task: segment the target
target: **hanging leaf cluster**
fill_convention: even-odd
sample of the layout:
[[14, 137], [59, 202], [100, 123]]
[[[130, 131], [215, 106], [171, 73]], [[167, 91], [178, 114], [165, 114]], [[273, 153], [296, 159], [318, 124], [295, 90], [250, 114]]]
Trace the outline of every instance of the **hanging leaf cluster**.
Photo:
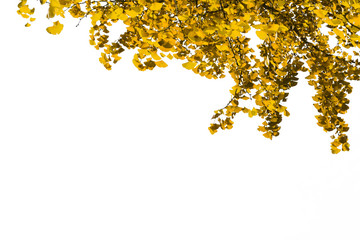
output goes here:
[[[136, 49], [132, 63], [141, 71], [167, 67], [167, 62], [173, 58], [184, 60], [183, 67], [209, 79], [224, 78], [227, 71], [235, 82], [230, 92], [232, 97], [224, 107], [215, 111], [209, 130], [213, 135], [220, 129], [232, 129], [236, 113], [243, 112], [250, 117], [257, 116], [265, 121], [257, 128], [267, 138], [271, 139], [279, 134], [280, 126], [283, 116], [290, 116], [289, 111], [285, 105], [291, 88], [298, 84], [298, 72], [308, 72], [306, 79], [316, 92], [313, 98], [318, 115], [316, 115], [317, 123], [324, 131], [332, 133], [331, 152], [336, 153], [350, 150], [346, 133], [349, 129], [348, 125], [341, 116], [347, 112], [349, 104], [348, 94], [352, 92], [350, 81], [359, 79], [360, 70], [358, 58], [360, 43], [360, 0], [238, 0], [41, 0], [37, 2], [48, 8], [47, 19], [56, 19], [47, 31], [52, 34], [58, 34], [64, 29], [61, 20], [68, 14], [80, 20], [87, 18], [91, 20], [90, 37], [90, 44], [101, 51], [100, 61], [107, 70], [121, 59], [120, 54], [127, 49]], [[29, 21], [26, 26], [35, 20], [32, 16], [35, 10], [28, 5], [27, 0], [20, 0], [18, 13]], [[109, 27], [120, 21], [128, 27], [115, 41], [109, 41]], [[261, 44], [257, 45], [260, 55], [255, 54], [255, 49], [249, 46], [250, 38], [246, 35], [251, 29], [256, 29], [256, 36], [261, 40]], [[336, 45], [331, 47], [328, 40], [331, 35], [337, 39]], [[251, 101], [255, 107], [249, 108], [244, 106], [245, 101]]]

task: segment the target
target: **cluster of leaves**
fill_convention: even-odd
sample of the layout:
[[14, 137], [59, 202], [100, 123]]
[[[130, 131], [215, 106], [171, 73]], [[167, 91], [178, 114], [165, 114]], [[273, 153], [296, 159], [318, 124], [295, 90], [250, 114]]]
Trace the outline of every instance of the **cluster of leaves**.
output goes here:
[[[355, 48], [353, 52], [357, 57], [360, 44], [360, 36], [356, 34], [360, 29], [360, 0], [177, 0], [40, 0], [40, 4], [48, 4], [48, 19], [63, 17], [68, 12], [75, 18], [83, 19], [87, 17], [91, 19], [90, 44], [102, 50], [100, 61], [109, 71], [112, 65], [122, 58], [118, 55], [126, 49], [137, 49], [132, 62], [141, 71], [167, 67], [166, 60], [175, 58], [185, 60], [183, 67], [210, 79], [225, 78], [225, 71], [229, 72], [235, 83], [230, 91], [231, 98], [227, 105], [220, 109], [216, 110], [209, 130], [213, 134], [219, 129], [232, 129], [234, 116], [240, 112], [247, 113], [249, 117], [258, 116], [265, 120], [258, 129], [267, 138], [278, 136], [282, 117], [290, 114], [284, 104], [291, 88], [297, 85], [299, 71], [308, 72], [307, 82], [316, 90], [314, 98], [318, 124], [327, 132], [333, 132], [331, 147], [332, 153], [350, 150], [346, 132], [350, 129], [340, 115], [347, 112], [349, 101], [346, 96], [353, 90], [348, 81], [359, 79], [360, 70], [359, 61], [347, 53], [346, 49]], [[109, 42], [109, 27], [120, 20], [128, 27], [115, 42]], [[257, 46], [260, 51], [260, 56], [256, 56], [255, 51], [249, 45], [250, 39], [245, 35], [252, 29], [256, 29], [256, 34], [263, 42]], [[20, 0], [18, 13], [32, 21], [31, 15], [35, 12], [28, 5], [26, 0]], [[64, 27], [59, 21], [53, 21], [53, 25], [46, 30], [52, 34], [59, 34]], [[242, 106], [241, 101], [251, 100], [256, 105], [252, 109]], [[334, 47], [329, 46], [329, 35], [335, 35], [338, 44]], [[327, 33], [322, 32], [325, 25]]]

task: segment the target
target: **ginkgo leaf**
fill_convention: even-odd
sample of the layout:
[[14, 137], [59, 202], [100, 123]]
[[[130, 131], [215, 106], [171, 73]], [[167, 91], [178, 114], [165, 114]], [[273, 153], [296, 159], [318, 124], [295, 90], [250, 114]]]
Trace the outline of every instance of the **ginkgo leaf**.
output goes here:
[[289, 28], [282, 24], [280, 24], [279, 27], [278, 31], [279, 30], [281, 32], [285, 32], [289, 30]]
[[353, 35], [349, 37], [351, 38], [351, 39], [356, 41], [360, 41], [360, 36], [358, 35]]
[[342, 147], [342, 151], [349, 151], [350, 149], [350, 144], [347, 142], [343, 144]]
[[254, 107], [252, 110], [248, 112], [248, 115], [251, 119], [252, 117], [257, 115], [257, 111]]
[[53, 26], [49, 27], [46, 29], [48, 33], [53, 34], [53, 35], [60, 34], [63, 29], [63, 24], [62, 24], [58, 21], [57, 21], [53, 23]]
[[104, 14], [100, 11], [98, 11], [92, 15], [91, 18], [92, 22], [91, 20], [92, 25], [95, 25], [97, 21], [99, 21], [103, 15]]
[[229, 48], [227, 43], [225, 43], [221, 45], [216, 45], [216, 48], [222, 51], [226, 51], [231, 49]]
[[197, 64], [196, 62], [186, 62], [188, 63], [183, 63], [182, 66], [187, 69], [190, 70], [194, 68]]
[[331, 152], [334, 154], [336, 154], [340, 152], [341, 150], [336, 147], [332, 146], [331, 147]]
[[270, 132], [267, 132], [262, 135], [267, 138], [272, 139], [272, 136]]
[[256, 31], [256, 35], [262, 40], [265, 40], [268, 36], [266, 32], [264, 31]]
[[161, 9], [163, 5], [162, 3], [153, 3], [150, 7], [151, 10], [156, 11]]
[[277, 69], [276, 72], [279, 76], [283, 76], [287, 75], [287, 73], [279, 69]]
[[342, 39], [345, 39], [345, 35], [344, 32], [340, 31], [340, 30], [336, 28], [332, 30], [334, 31], [333, 32]]
[[218, 131], [216, 130], [221, 126], [217, 124], [210, 124], [212, 125], [208, 128], [211, 134], [214, 134]]
[[202, 40], [206, 35], [200, 30], [194, 29], [196, 30], [192, 31], [188, 34], [188, 38], [194, 42], [198, 42]]
[[153, 51], [152, 53], [151, 51], [151, 55], [154, 60], [161, 60], [161, 58], [157, 53]]
[[343, 22], [339, 19], [331, 19], [331, 25], [336, 26], [343, 24], [341, 23]]
[[142, 7], [138, 6], [136, 6], [131, 9], [134, 10], [137, 14], [138, 12], [138, 14], [142, 12]]
[[191, 16], [185, 15], [179, 15], [178, 18], [180, 21], [185, 21]]
[[123, 21], [128, 19], [128, 16], [125, 14], [124, 13], [122, 9], [120, 8], [118, 8], [116, 9], [109, 14], [109, 18], [112, 19], [118, 19], [123, 20]]
[[137, 15], [140, 13], [133, 10], [128, 10], [127, 9], [126, 14], [133, 18], [137, 16]]
[[267, 32], [275, 32], [279, 30], [280, 25], [276, 24], [273, 24], [269, 27], [271, 28], [263, 29]]
[[155, 64], [159, 67], [164, 68], [168, 66], [165, 62], [161, 60], [162, 61], [156, 61]]
[[317, 9], [319, 10], [314, 10], [314, 12], [317, 16], [321, 18], [325, 18], [327, 13], [329, 13], [325, 10]]
[[360, 7], [360, 3], [356, 3], [352, 4], [352, 7], [356, 8], [354, 9], [359, 9]]

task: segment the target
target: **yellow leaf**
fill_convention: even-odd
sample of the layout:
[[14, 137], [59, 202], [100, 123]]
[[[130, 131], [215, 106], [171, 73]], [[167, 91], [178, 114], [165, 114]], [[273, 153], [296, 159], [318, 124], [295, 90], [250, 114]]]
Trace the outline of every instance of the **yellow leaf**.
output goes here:
[[281, 32], [285, 32], [289, 30], [287, 27], [282, 24], [280, 24], [279, 27], [278, 31], [279, 30]]
[[209, 126], [208, 128], [211, 134], [215, 134], [216, 133], [218, 128], [219, 128], [219, 125], [217, 124], [211, 124], [210, 128]]
[[30, 27], [32, 25], [28, 23], [27, 24], [26, 22], [25, 27]]
[[143, 29], [139, 29], [141, 30], [138, 30], [139, 34], [142, 38], [146, 38], [150, 35]]
[[252, 117], [257, 115], [257, 111], [254, 107], [252, 110], [248, 112], [248, 115], [251, 119]]
[[[126, 20], [128, 18], [126, 14], [124, 14], [122, 9], [121, 8], [117, 8], [111, 12], [108, 16], [110, 19], [117, 19]], [[121, 19], [122, 18], [124, 19]]]
[[266, 132], [266, 128], [263, 126], [259, 126], [257, 130], [262, 132]]
[[204, 34], [202, 30], [199, 30], [195, 31], [191, 31], [188, 35], [189, 39], [194, 42], [198, 42], [202, 40], [206, 35]]
[[91, 16], [92, 24], [93, 25], [95, 25], [98, 20], [100, 20], [103, 14], [101, 11], [99, 11], [95, 13]]
[[28, 5], [23, 5], [22, 8], [21, 6], [19, 10], [23, 13], [30, 14], [31, 10], [29, 9]]
[[265, 24], [259, 24], [257, 25], [253, 25], [253, 28], [260, 30], [264, 29], [268, 26]]
[[188, 63], [183, 63], [182, 66], [187, 69], [190, 70], [194, 68], [197, 64], [196, 62], [186, 62]]
[[272, 139], [272, 136], [270, 132], [267, 132], [262, 135], [267, 138]]
[[336, 147], [332, 146], [331, 147], [331, 152], [334, 154], [338, 154], [341, 150]]
[[151, 55], [154, 60], [161, 60], [161, 58], [154, 50], [152, 53], [151, 51]]
[[178, 17], [180, 21], [185, 21], [190, 17], [187, 15], [179, 15]]
[[138, 14], [142, 12], [142, 7], [138, 6], [135, 6], [134, 8], [133, 6], [133, 10], [138, 13]]
[[278, 6], [281, 10], [282, 9], [286, 2], [287, 1], [278, 1]]
[[137, 12], [133, 10], [126, 10], [126, 14], [133, 18], [137, 16], [140, 12]]
[[350, 38], [355, 41], [360, 41], [360, 36], [356, 35], [352, 35]]
[[314, 10], [314, 13], [320, 18], [325, 18], [328, 12], [326, 10], [322, 10], [318, 9], [319, 10]]
[[256, 35], [262, 40], [265, 40], [268, 36], [266, 32], [262, 31], [256, 31]]
[[57, 21], [53, 23], [53, 26], [49, 27], [46, 29], [48, 33], [53, 34], [53, 35], [60, 34], [63, 29], [63, 24], [62, 24], [58, 21]]
[[360, 4], [358, 3], [354, 3], [356, 4], [352, 4], [352, 7], [356, 8], [354, 9], [359, 9], [360, 8]]
[[342, 21], [339, 19], [331, 19], [331, 25], [336, 26], [342, 24]]
[[162, 61], [156, 61], [155, 64], [159, 67], [164, 68], [168, 66], [165, 62], [161, 60]]
[[64, 12], [63, 8], [60, 3], [59, 0], [51, 0], [50, 3], [50, 4], [48, 12], [48, 18], [52, 18], [56, 16], [57, 15], [61, 15], [59, 16], [66, 17], [64, 16]]
[[350, 148], [350, 144], [348, 143], [344, 143], [342, 146], [342, 150], [345, 151], [349, 151], [350, 150], [349, 146]]
[[239, 85], [235, 85], [235, 87], [234, 85], [230, 91], [231, 94], [234, 95], [239, 92], [241, 91], [241, 87]]
[[285, 76], [287, 73], [279, 69], [277, 69], [276, 72], [279, 76]]
[[231, 49], [229, 48], [227, 43], [225, 43], [221, 45], [216, 45], [216, 48], [220, 50], [221, 51], [227, 51]]
[[241, 34], [239, 30], [234, 30], [231, 32], [231, 36], [232, 38], [236, 38], [240, 36], [241, 36]]
[[206, 27], [204, 31], [206, 31], [204, 32], [208, 34], [212, 34], [218, 29], [216, 27], [210, 26], [208, 27]]
[[270, 28], [266, 29], [267, 32], [274, 32], [278, 31], [278, 30], [280, 26], [281, 25], [276, 24], [272, 24]]
[[333, 32], [342, 39], [344, 40], [345, 39], [345, 35], [344, 32], [343, 32], [340, 30], [336, 28], [335, 29], [334, 27]]
[[350, 20], [355, 24], [355, 25], [360, 26], [360, 16], [359, 15], [357, 16]]
[[243, 20], [246, 21], [250, 20], [251, 14], [249, 13], [244, 13], [244, 15]]
[[162, 3], [153, 3], [150, 7], [151, 10], [156, 11], [161, 9], [163, 5]]

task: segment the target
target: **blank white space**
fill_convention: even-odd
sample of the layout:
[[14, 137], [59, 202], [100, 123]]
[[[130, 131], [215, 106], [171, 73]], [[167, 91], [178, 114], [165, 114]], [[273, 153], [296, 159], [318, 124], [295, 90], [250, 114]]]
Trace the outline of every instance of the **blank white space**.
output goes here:
[[256, 129], [263, 120], [239, 114], [232, 130], [210, 134], [207, 128], [214, 110], [223, 107], [230, 97], [229, 90], [233, 84], [231, 78], [209, 80], [183, 68], [180, 61], [168, 61], [169, 68], [140, 72], [132, 65], [132, 53], [125, 53], [122, 60], [109, 72], [98, 61], [99, 54], [88, 42], [88, 24], [85, 20], [77, 29], [75, 20], [67, 21], [61, 36], [51, 36], [44, 29], [51, 24], [43, 17], [34, 22], [32, 27], [25, 29], [23, 19], [16, 14], [16, 1], [5, 1], [0, 11], [2, 17], [0, 89], [0, 239], [5, 240], [143, 240], [147, 239], [162, 240], [246, 240], [336, 240], [340, 239], [355, 240], [360, 239], [360, 138], [359, 83], [354, 83], [350, 109], [345, 117], [350, 126], [349, 137], [352, 151], [334, 155], [330, 154], [330, 137], [316, 123], [312, 97], [314, 91], [303, 78], [291, 92], [287, 104], [292, 116], [283, 119], [280, 136], [271, 141], [265, 138]]

